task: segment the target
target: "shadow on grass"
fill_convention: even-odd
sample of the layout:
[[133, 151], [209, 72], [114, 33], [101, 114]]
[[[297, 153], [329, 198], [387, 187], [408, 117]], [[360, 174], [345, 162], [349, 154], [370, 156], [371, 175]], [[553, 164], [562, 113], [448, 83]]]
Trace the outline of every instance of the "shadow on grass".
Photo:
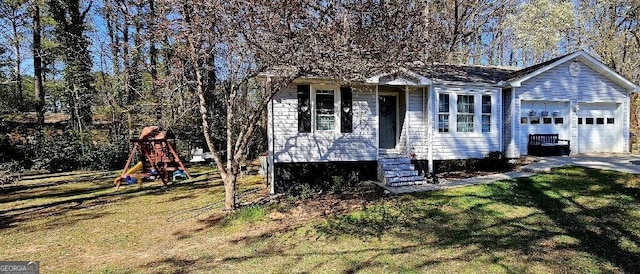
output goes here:
[[[640, 254], [637, 250], [640, 245], [640, 227], [635, 225], [639, 208], [637, 195], [639, 189], [637, 176], [593, 169], [570, 167], [555, 170], [551, 173], [533, 177], [459, 189], [403, 196], [367, 203], [365, 209], [328, 218], [314, 227], [314, 233], [297, 235], [299, 226], [277, 226], [249, 236], [245, 235], [229, 241], [240, 249], [250, 247], [254, 252], [231, 252], [212, 263], [209, 256], [186, 261], [170, 257], [139, 267], [152, 267], [164, 270], [179, 271], [186, 265], [189, 271], [205, 270], [211, 271], [222, 264], [253, 264], [263, 260], [285, 258], [274, 272], [300, 271], [320, 272], [327, 267], [335, 267], [332, 260], [346, 260], [346, 273], [366, 271], [373, 267], [383, 268], [389, 271], [403, 271], [405, 266], [412, 269], [423, 269], [452, 262], [468, 262], [482, 258], [481, 265], [494, 264], [508, 273], [538, 272], [550, 269], [562, 273], [587, 272], [634, 272], [640, 269]], [[336, 242], [338, 247], [344, 239], [358, 238], [362, 243], [344, 250], [314, 248], [315, 241]], [[392, 265], [388, 268], [389, 256], [410, 255], [412, 265]], [[205, 221], [208, 227], [217, 225], [224, 220], [223, 215]], [[527, 261], [543, 265], [542, 269], [528, 268]], [[432, 256], [424, 253], [433, 251], [446, 253]], [[574, 261], [574, 257], [588, 257], [586, 262], [580, 260]], [[369, 242], [383, 242], [382, 246], [375, 244]]]
[[[390, 270], [404, 271], [403, 267], [423, 269], [452, 262], [468, 262], [481, 259], [481, 264], [498, 266], [508, 273], [534, 272], [542, 270], [528, 267], [526, 262], [534, 262], [559, 272], [634, 272], [640, 269], [640, 255], [638, 251], [640, 230], [635, 223], [639, 208], [637, 197], [639, 187], [628, 183], [638, 181], [638, 176], [576, 167], [556, 169], [550, 174], [461, 189], [403, 196], [368, 204], [364, 209], [330, 218], [315, 226], [315, 234], [296, 236], [285, 244], [271, 244], [273, 236], [296, 232], [297, 227], [284, 227], [269, 229], [255, 235], [241, 237], [230, 242], [235, 245], [262, 246], [250, 254], [232, 254], [220, 259], [221, 263], [239, 264], [280, 257], [286, 258], [280, 271], [295, 269], [320, 270], [329, 265], [333, 257], [346, 259], [347, 273], [359, 272], [374, 267], [386, 268], [390, 256], [407, 255], [415, 260], [410, 266], [394, 265]], [[358, 238], [363, 243], [348, 250], [326, 250], [310, 248], [316, 240], [340, 242], [344, 238]], [[426, 250], [445, 251], [447, 256], [423, 256]], [[390, 247], [377, 247], [369, 245], [369, 241], [393, 242]], [[303, 258], [326, 258], [310, 266]], [[191, 268], [207, 264], [207, 259], [201, 258]], [[168, 266], [170, 262], [159, 261], [153, 264]], [[216, 225], [220, 218], [210, 221]], [[276, 242], [285, 242], [280, 238]]]
[[193, 260], [179, 259], [174, 257], [170, 257], [160, 261], [147, 264], [143, 266], [143, 269], [147, 269], [161, 267], [163, 268], [163, 271], [156, 273], [173, 273], [177, 274], [184, 273], [189, 273], [189, 269], [199, 261]]
[[[24, 221], [62, 215], [76, 210], [110, 203], [114, 201], [122, 201], [142, 195], [161, 195], [171, 191], [202, 189], [207, 189], [213, 187], [210, 183], [203, 181], [197, 182], [176, 182], [165, 186], [159, 183], [152, 185], [146, 185], [141, 188], [134, 186], [126, 186], [117, 191], [109, 192], [100, 192], [114, 187], [109, 184], [101, 184], [95, 187], [76, 189], [57, 190], [22, 194], [33, 200], [39, 198], [62, 198], [62, 200], [20, 206], [8, 209], [0, 210], [0, 229], [15, 226]], [[83, 195], [86, 196], [73, 198], [73, 197]], [[89, 194], [96, 192], [93, 196]]]
[[[622, 186], [616, 182], [620, 175], [609, 172], [586, 169], [587, 178], [597, 178], [596, 184], [605, 186], [594, 192], [588, 191], [589, 184], [580, 184], [580, 181], [566, 180], [552, 180], [553, 185], [549, 184], [538, 184], [530, 180], [525, 180], [518, 184], [518, 190], [532, 194], [532, 199], [536, 206], [555, 222], [556, 226], [564, 230], [564, 234], [578, 239], [580, 243], [574, 248], [588, 253], [611, 263], [627, 273], [636, 272], [640, 267], [640, 253], [621, 247], [621, 240], [625, 239], [633, 243], [636, 247], [640, 245], [640, 239], [636, 236], [639, 231], [632, 232], [627, 229], [624, 222], [625, 210], [629, 207], [638, 205], [630, 203], [618, 203], [591, 208], [576, 201], [575, 196], [599, 198], [610, 195], [633, 197], [637, 194], [637, 189], [632, 189]], [[557, 196], [558, 191], [567, 191], [573, 194]]]
[[[463, 196], [457, 196], [444, 192], [414, 195], [415, 199], [400, 198], [398, 202], [375, 206], [356, 213], [338, 217], [316, 227], [322, 236], [333, 237], [351, 235], [364, 239], [375, 237], [392, 236], [419, 242], [429, 241], [427, 235], [434, 237], [431, 245], [446, 248], [478, 246], [477, 253], [464, 254], [471, 257], [487, 253], [508, 252], [515, 254], [529, 254], [559, 270], [571, 271], [573, 266], [563, 265], [562, 260], [544, 255], [547, 251], [571, 251], [584, 252], [602, 261], [610, 263], [624, 272], [633, 272], [640, 268], [640, 254], [628, 247], [622, 247], [624, 241], [632, 246], [640, 247], [639, 231], [626, 223], [625, 219], [634, 218], [626, 215], [628, 209], [638, 207], [637, 201], [638, 189], [617, 182], [630, 180], [632, 176], [613, 172], [581, 168], [567, 168], [551, 174], [482, 186], [481, 194], [469, 193]], [[550, 247], [540, 246], [544, 242], [554, 242], [555, 235], [577, 239], [576, 243], [557, 243]], [[366, 264], [348, 270], [355, 272], [361, 270]]]
[[[91, 193], [107, 189], [113, 188], [113, 185], [102, 184], [98, 184], [90, 187], [87, 187], [75, 189], [68, 189], [60, 188], [56, 190], [48, 190], [43, 193], [36, 192], [16, 193], [6, 193], [4, 197], [0, 199], [0, 204], [4, 203], [8, 203], [16, 201], [23, 201], [35, 199], [56, 198], [62, 198], [82, 195]], [[48, 187], [53, 187], [60, 186], [60, 184], [65, 184], [69, 182], [59, 182]], [[26, 191], [32, 191], [35, 189], [27, 188]]]

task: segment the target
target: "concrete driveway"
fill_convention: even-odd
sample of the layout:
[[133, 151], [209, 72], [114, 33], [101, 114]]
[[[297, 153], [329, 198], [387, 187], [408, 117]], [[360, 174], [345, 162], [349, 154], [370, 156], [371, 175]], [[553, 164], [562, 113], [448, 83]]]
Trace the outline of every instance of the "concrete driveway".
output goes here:
[[618, 154], [610, 154], [608, 155], [578, 155], [567, 157], [536, 157], [537, 162], [533, 163], [523, 168], [523, 171], [530, 172], [549, 172], [553, 168], [562, 166], [571, 165], [607, 170], [612, 170], [634, 174], [640, 174], [640, 155]]

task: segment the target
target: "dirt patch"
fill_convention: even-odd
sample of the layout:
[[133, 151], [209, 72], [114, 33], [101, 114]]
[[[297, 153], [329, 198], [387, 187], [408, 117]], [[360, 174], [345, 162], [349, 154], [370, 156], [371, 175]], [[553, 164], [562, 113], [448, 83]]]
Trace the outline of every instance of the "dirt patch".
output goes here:
[[[361, 209], [371, 203], [376, 202], [383, 198], [384, 196], [376, 185], [367, 182], [363, 182], [356, 186], [345, 189], [341, 192], [318, 192], [313, 194], [307, 199], [292, 198], [285, 195], [267, 196], [265, 192], [261, 192], [264, 196], [255, 195], [244, 199], [246, 205], [253, 204], [262, 204], [271, 208], [267, 218], [277, 224], [276, 226], [294, 227], [300, 224], [325, 218], [349, 213]], [[508, 169], [489, 171], [457, 171], [445, 172], [437, 174], [438, 178], [443, 178], [447, 180], [456, 180], [507, 172], [521, 170], [523, 166], [533, 163], [535, 159], [531, 158], [523, 157], [510, 164]]]
[[363, 182], [357, 186], [351, 187], [339, 192], [324, 192], [314, 193], [309, 199], [298, 200], [282, 195], [271, 199], [265, 202], [269, 207], [274, 208], [267, 218], [282, 225], [292, 226], [298, 224], [321, 219], [332, 216], [336, 216], [349, 213], [362, 208], [368, 204], [377, 201], [383, 197], [376, 185], [367, 182]]
[[453, 180], [465, 179], [470, 178], [490, 175], [509, 172], [514, 171], [520, 171], [523, 167], [533, 163], [536, 161], [534, 158], [528, 157], [522, 157], [516, 160], [509, 164], [508, 168], [504, 169], [488, 170], [460, 170], [452, 171], [437, 173], [436, 176], [450, 181]]

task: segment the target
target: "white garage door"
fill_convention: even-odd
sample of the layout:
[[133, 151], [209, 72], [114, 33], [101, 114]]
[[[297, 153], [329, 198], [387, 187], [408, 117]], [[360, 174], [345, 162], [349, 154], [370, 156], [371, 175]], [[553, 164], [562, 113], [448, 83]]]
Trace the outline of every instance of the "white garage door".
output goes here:
[[569, 102], [565, 101], [527, 101], [523, 100], [521, 103], [520, 124], [520, 147], [521, 151], [526, 152], [528, 142], [529, 134], [558, 134], [560, 139], [570, 139], [571, 135], [570, 128], [570, 119]]
[[580, 103], [578, 114], [578, 147], [579, 153], [604, 152], [621, 152], [621, 140], [619, 112], [619, 104], [613, 103]]

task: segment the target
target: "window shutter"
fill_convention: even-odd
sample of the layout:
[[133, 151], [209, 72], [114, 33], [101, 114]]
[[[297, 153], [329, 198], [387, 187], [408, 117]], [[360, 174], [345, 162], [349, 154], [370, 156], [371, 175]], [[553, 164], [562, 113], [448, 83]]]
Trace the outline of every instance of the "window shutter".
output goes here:
[[298, 102], [298, 133], [311, 133], [311, 116], [310, 93], [310, 85], [297, 85], [298, 92], [297, 90]]
[[340, 87], [341, 93], [341, 132], [345, 133], [349, 133], [353, 132], [353, 126], [352, 115], [353, 111], [352, 100], [352, 91], [351, 87]]

